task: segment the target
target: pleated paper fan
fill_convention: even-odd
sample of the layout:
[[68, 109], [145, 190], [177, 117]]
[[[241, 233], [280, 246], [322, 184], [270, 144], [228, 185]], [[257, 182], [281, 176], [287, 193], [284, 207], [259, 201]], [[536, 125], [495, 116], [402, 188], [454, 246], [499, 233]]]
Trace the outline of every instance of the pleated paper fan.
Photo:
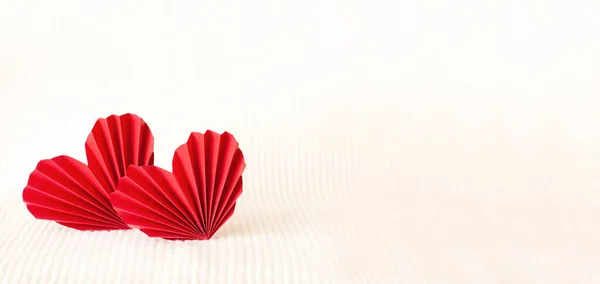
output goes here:
[[109, 194], [116, 190], [118, 179], [125, 175], [125, 171], [129, 165], [153, 165], [154, 161], [154, 138], [147, 124], [138, 116], [131, 114], [126, 114], [121, 116], [111, 116], [106, 119], [99, 119], [95, 124], [85, 143], [86, 153], [89, 167], [102, 185], [107, 190]]
[[176, 149], [173, 160], [173, 173], [156, 166], [130, 166], [125, 176], [120, 179], [116, 191], [111, 194], [111, 201], [118, 214], [130, 227], [137, 228], [149, 236], [173, 240], [209, 240], [215, 233], [232, 215], [235, 209], [236, 201], [242, 192], [242, 173], [245, 168], [244, 158], [237, 141], [231, 134], [226, 132], [220, 135], [212, 131], [208, 131], [204, 134], [192, 133], [186, 143]]
[[98, 181], [88, 166], [77, 160], [67, 156], [59, 156], [51, 159], [40, 161], [31, 175], [27, 185], [23, 192], [23, 199], [32, 215], [38, 219], [51, 220], [68, 227], [81, 230], [104, 230], [127, 229], [128, 227], [112, 208], [107, 192]]
[[31, 214], [38, 219], [55, 221], [61, 225], [80, 230], [104, 230], [129, 229], [125, 222], [120, 218], [110, 203], [110, 193], [116, 189], [119, 178], [125, 175], [125, 171], [129, 165], [152, 165], [154, 157], [153, 150], [153, 136], [147, 124], [138, 116], [131, 114], [126, 114], [121, 116], [113, 115], [105, 119], [99, 119], [94, 126], [85, 144], [87, 158], [89, 166], [73, 158], [63, 155], [50, 159], [40, 161], [30, 176], [27, 184], [23, 192], [23, 200]]

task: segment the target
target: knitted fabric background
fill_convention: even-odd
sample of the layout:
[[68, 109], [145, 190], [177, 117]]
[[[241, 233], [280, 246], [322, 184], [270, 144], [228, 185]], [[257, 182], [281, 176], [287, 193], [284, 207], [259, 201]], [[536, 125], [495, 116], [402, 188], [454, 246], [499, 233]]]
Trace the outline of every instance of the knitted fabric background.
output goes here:
[[[0, 283], [345, 283], [600, 283], [600, 113], [600, 69], [600, 41], [594, 36], [600, 28], [599, 1], [498, 1], [283, 1], [196, 1], [174, 0], [142, 1], [52, 1], [0, 1]], [[32, 218], [20, 196], [37, 161], [63, 154], [85, 161], [84, 141], [97, 118], [128, 112], [138, 114], [148, 123], [155, 137], [155, 164], [170, 170], [173, 151], [188, 139], [190, 131], [227, 131], [235, 135], [245, 156], [244, 190], [232, 217], [211, 240], [182, 242], [150, 238], [138, 231], [82, 232]]]

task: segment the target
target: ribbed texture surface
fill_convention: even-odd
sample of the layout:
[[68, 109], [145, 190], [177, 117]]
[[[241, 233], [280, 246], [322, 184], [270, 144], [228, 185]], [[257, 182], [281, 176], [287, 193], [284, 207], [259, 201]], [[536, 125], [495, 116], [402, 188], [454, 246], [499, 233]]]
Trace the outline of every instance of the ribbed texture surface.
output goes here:
[[[536, 124], [527, 126], [515, 114], [499, 113], [479, 116], [483, 121], [461, 119], [459, 111], [443, 111], [424, 114], [366, 109], [336, 114], [309, 128], [269, 125], [251, 128], [242, 121], [234, 125], [236, 137], [245, 155], [244, 189], [233, 217], [208, 241], [178, 242], [149, 238], [139, 231], [79, 232], [48, 222], [35, 220], [30, 216], [16, 191], [0, 200], [0, 283], [11, 283], [343, 283], [596, 283], [600, 277], [595, 265], [599, 259], [597, 216], [600, 210], [598, 137], [577, 136], [574, 129], [556, 125], [551, 116], [537, 115]], [[159, 164], [169, 164], [170, 153]], [[156, 150], [161, 153], [169, 151], [165, 147]]]

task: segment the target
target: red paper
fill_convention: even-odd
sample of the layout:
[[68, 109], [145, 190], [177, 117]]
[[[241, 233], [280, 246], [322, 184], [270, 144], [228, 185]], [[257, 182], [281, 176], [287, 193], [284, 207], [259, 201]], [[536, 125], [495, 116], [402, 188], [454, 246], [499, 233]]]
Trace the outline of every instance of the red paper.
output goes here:
[[111, 194], [111, 200], [114, 207], [123, 220], [131, 227], [138, 228], [148, 236], [176, 240], [201, 240], [210, 239], [214, 234], [233, 214], [237, 199], [242, 192], [242, 173], [245, 168], [244, 157], [234, 137], [226, 132], [221, 135], [208, 130], [205, 134], [192, 133], [186, 143], [177, 148], [174, 155], [172, 173], [156, 166], [130, 166], [126, 174], [118, 183], [117, 191]]
[[125, 229], [129, 228], [118, 215], [110, 203], [110, 193], [116, 189], [119, 178], [125, 175], [125, 171], [129, 165], [152, 165], [154, 160], [153, 145], [153, 136], [147, 124], [138, 116], [130, 114], [119, 116], [114, 115], [104, 119], [99, 119], [94, 126], [85, 143], [86, 153], [89, 165], [67, 156], [60, 156], [47, 160], [40, 161], [30, 176], [27, 185], [23, 191], [23, 199], [31, 213], [36, 219], [51, 220], [68, 227], [81, 230], [104, 230]]

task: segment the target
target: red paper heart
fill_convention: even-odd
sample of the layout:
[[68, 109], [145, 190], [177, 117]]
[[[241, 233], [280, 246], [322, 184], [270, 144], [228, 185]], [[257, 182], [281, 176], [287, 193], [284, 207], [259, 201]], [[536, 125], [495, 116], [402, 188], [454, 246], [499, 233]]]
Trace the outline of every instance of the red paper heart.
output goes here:
[[242, 173], [245, 168], [244, 157], [234, 137], [226, 132], [221, 135], [208, 130], [205, 134], [192, 133], [186, 143], [177, 148], [174, 155], [172, 173], [155, 166], [130, 166], [125, 176], [120, 179], [116, 191], [111, 194], [111, 202], [121, 218], [131, 227], [138, 228], [148, 236], [176, 240], [210, 239], [214, 234], [231, 216], [234, 212], [236, 201], [242, 192]]
[[87, 139], [85, 145], [89, 166], [77, 160], [67, 156], [60, 156], [47, 160], [40, 161], [30, 176], [27, 185], [23, 191], [23, 199], [32, 215], [38, 219], [51, 220], [68, 227], [81, 230], [104, 230], [125, 229], [129, 228], [118, 215], [111, 205], [109, 194], [116, 189], [119, 178], [125, 175], [125, 171], [129, 165], [152, 165], [154, 160], [153, 145], [153, 136], [147, 124], [138, 116], [131, 114], [127, 114], [120, 116], [115, 115], [97, 121]]

